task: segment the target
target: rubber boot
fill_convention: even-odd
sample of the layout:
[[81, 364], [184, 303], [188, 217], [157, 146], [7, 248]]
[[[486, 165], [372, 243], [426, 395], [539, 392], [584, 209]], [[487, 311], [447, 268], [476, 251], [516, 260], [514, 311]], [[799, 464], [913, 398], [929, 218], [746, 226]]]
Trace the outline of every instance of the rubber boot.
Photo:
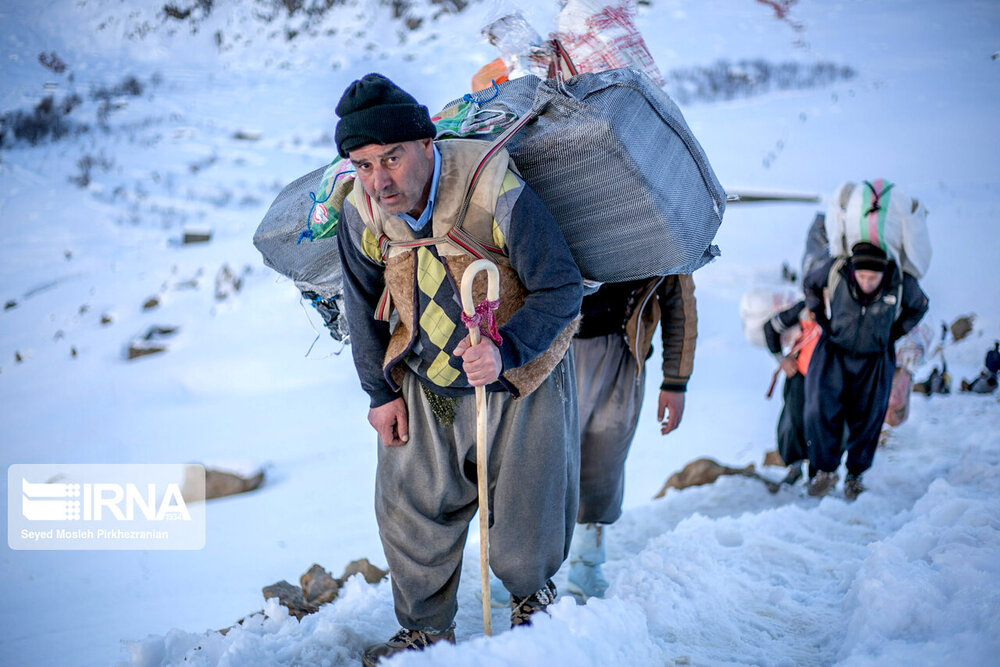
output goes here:
[[574, 532], [569, 558], [570, 568], [568, 576], [567, 590], [576, 597], [585, 599], [592, 597], [602, 598], [609, 585], [602, 572], [602, 565], [606, 560], [603, 530], [603, 526], [596, 524], [579, 524]]
[[[509, 608], [510, 604], [510, 594], [501, 581], [490, 571], [489, 576], [490, 592], [491, 598], [490, 603], [491, 608]], [[478, 580], [476, 581], [475, 597], [481, 602], [482, 598], [482, 590]]]

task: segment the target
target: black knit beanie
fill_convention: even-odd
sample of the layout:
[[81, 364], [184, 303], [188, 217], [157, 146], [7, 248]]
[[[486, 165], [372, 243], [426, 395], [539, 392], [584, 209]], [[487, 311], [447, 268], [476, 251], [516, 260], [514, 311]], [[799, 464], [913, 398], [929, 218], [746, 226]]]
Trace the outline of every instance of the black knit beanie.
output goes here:
[[886, 252], [877, 246], [867, 242], [856, 243], [852, 248], [851, 262], [855, 270], [867, 270], [883, 272], [886, 270], [888, 260]]
[[336, 141], [339, 154], [346, 159], [350, 151], [371, 144], [389, 144], [434, 137], [436, 132], [427, 108], [418, 104], [414, 98], [385, 77], [373, 72], [352, 83], [345, 91], [336, 108], [336, 112], [340, 119], [336, 128]]

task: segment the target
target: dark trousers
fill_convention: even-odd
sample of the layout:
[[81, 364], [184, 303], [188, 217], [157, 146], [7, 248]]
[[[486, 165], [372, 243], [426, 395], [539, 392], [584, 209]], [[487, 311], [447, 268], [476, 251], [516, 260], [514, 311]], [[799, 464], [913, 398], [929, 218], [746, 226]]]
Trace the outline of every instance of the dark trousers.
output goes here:
[[[817, 471], [834, 472], [839, 466], [843, 451], [847, 451], [846, 467], [848, 475], [859, 475], [871, 467], [889, 401], [893, 374], [895, 370], [895, 355], [891, 347], [884, 352], [871, 355], [854, 355], [831, 343], [824, 334], [815, 348], [805, 380], [805, 429], [810, 463]], [[841, 441], [846, 426], [846, 440]]]
[[800, 373], [784, 380], [783, 395], [784, 403], [777, 426], [777, 440], [778, 452], [786, 465], [792, 465], [808, 458], [808, 453], [805, 429], [805, 377]]

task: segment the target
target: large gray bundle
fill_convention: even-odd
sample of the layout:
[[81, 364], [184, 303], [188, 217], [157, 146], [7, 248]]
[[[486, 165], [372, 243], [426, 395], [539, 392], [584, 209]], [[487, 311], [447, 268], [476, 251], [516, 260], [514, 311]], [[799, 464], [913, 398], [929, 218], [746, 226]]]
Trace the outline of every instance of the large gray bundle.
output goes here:
[[519, 131], [506, 146], [523, 177], [532, 186], [555, 216], [585, 278], [608, 282], [695, 271], [720, 253], [712, 241], [722, 220], [727, 196], [674, 102], [641, 71], [625, 68], [577, 75], [559, 84], [556, 80], [525, 76], [502, 85], [496, 98], [481, 103], [480, 109], [508, 111], [520, 117], [531, 110], [538, 118]]
[[333, 336], [339, 340], [346, 336], [346, 319], [338, 318], [339, 309], [336, 303], [342, 295], [342, 276], [336, 236], [312, 241], [299, 239], [306, 226], [313, 200], [309, 194], [318, 188], [326, 167], [322, 167], [297, 179], [282, 190], [270, 207], [255, 233], [253, 243], [262, 254], [265, 264], [279, 273], [292, 279], [299, 290], [311, 300], [324, 319]]

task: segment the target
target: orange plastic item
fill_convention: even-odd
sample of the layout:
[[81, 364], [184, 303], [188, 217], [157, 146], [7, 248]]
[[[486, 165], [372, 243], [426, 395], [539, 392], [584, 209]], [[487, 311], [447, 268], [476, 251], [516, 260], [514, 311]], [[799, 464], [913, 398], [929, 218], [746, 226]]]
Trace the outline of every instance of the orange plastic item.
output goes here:
[[474, 92], [490, 88], [494, 79], [498, 85], [508, 80], [506, 66], [501, 58], [497, 58], [484, 66], [472, 77], [471, 89]]
[[798, 355], [796, 359], [798, 369], [801, 374], [805, 375], [808, 369], [809, 363], [820, 336], [819, 325], [814, 321], [809, 320], [802, 323], [802, 332], [796, 340], [795, 347], [798, 347]]

